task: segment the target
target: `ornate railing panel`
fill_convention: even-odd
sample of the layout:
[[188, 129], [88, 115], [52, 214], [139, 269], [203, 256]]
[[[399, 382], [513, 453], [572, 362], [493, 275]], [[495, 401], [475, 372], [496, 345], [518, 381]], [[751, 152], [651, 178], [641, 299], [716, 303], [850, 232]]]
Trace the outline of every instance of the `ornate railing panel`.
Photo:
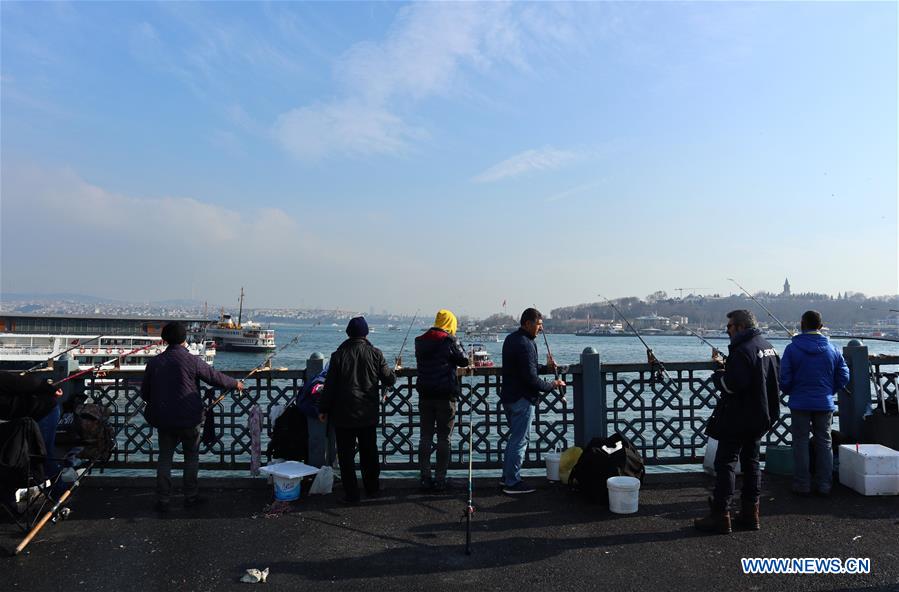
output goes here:
[[899, 356], [872, 356], [870, 359], [871, 368], [872, 390], [872, 406], [875, 408], [882, 406], [888, 402], [895, 401], [899, 395]]
[[[582, 366], [572, 366], [563, 377], [571, 385], [567, 402], [554, 392], [542, 399], [536, 410], [525, 467], [541, 467], [544, 454], [558, 447], [564, 448], [585, 442], [575, 442], [576, 412], [573, 393], [577, 387], [603, 399], [608, 433], [621, 432], [638, 446], [648, 464], [700, 463], [706, 445], [705, 426], [718, 397], [711, 379], [712, 362], [667, 363], [669, 379], [654, 376], [647, 364], [609, 364], [601, 366], [602, 385], [585, 385]], [[246, 469], [250, 460], [250, 439], [246, 421], [252, 406], [258, 404], [262, 413], [262, 450], [267, 449], [270, 424], [269, 416], [272, 406], [286, 403], [302, 388], [306, 370], [278, 370], [251, 377], [242, 396], [229, 395], [216, 409], [216, 442], [201, 449], [201, 467], [221, 469]], [[451, 447], [451, 468], [467, 468], [469, 425], [473, 431], [473, 463], [476, 468], [501, 468], [507, 433], [506, 422], [498, 394], [501, 384], [501, 368], [480, 368], [464, 378]], [[91, 399], [110, 408], [115, 429], [120, 430], [118, 444], [109, 466], [135, 468], [154, 466], [158, 451], [153, 431], [139, 412], [122, 430], [126, 420], [143, 404], [139, 396], [141, 373], [112, 372], [80, 384]], [[386, 400], [382, 407], [379, 440], [381, 463], [386, 470], [416, 470], [420, 425], [415, 369], [401, 369], [395, 386], [385, 390]], [[895, 398], [899, 389], [899, 357], [871, 357], [872, 405], [879, 403], [878, 390], [886, 399]], [[781, 397], [781, 416], [765, 439], [765, 445], [790, 444], [790, 411]], [[218, 395], [219, 390], [204, 386], [204, 396]], [[240, 372], [225, 372], [239, 378]]]
[[[239, 396], [233, 392], [214, 409], [216, 442], [209, 446], [201, 445], [201, 467], [218, 469], [243, 469], [249, 466], [251, 440], [247, 420], [252, 406], [258, 404], [262, 413], [262, 440], [263, 459], [269, 438], [271, 407], [288, 402], [303, 386], [305, 370], [276, 371], [255, 376], [247, 381], [247, 389]], [[498, 394], [501, 380], [499, 368], [480, 368], [464, 378], [451, 451], [451, 468], [466, 468], [468, 461], [468, 434], [470, 418], [473, 431], [474, 466], [478, 468], [495, 468], [500, 466], [507, 436], [506, 424]], [[90, 400], [110, 408], [113, 427], [118, 433], [118, 444], [108, 466], [119, 468], [145, 468], [154, 466], [159, 449], [152, 429], [138, 410], [142, 407], [139, 391], [142, 373], [111, 372], [101, 377], [85, 381], [82, 387]], [[420, 421], [417, 392], [414, 387], [417, 373], [414, 369], [400, 370], [396, 385], [385, 390], [385, 403], [382, 407], [379, 438], [382, 466], [387, 470], [417, 470]], [[536, 410], [525, 467], [541, 466], [543, 454], [558, 446], [563, 448], [573, 445], [573, 429], [574, 415], [570, 400], [566, 404], [557, 393], [543, 398]], [[220, 394], [220, 389], [203, 385], [203, 397], [214, 398]], [[240, 372], [224, 372], [235, 377], [242, 377]], [[571, 382], [572, 374], [563, 376]]]

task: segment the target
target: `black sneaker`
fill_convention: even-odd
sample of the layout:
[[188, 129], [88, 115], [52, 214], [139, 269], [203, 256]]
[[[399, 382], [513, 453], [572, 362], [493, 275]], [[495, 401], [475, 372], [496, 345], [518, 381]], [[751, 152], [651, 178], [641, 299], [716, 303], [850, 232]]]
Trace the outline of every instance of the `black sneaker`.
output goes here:
[[524, 481], [521, 481], [516, 484], [512, 486], [507, 486], [503, 488], [503, 493], [510, 495], [525, 494], [532, 493], [536, 491], [536, 489], [528, 485], [526, 485]]
[[199, 496], [189, 497], [191, 498], [185, 498], [183, 504], [185, 508], [194, 508], [205, 504], [209, 501], [207, 497]]
[[435, 482], [430, 478], [420, 478], [420, 485], [419, 490], [425, 493], [433, 491], [435, 487]]
[[154, 507], [154, 511], [161, 514], [165, 514], [169, 512], [170, 506], [168, 502], [157, 501]]
[[351, 498], [343, 497], [338, 500], [341, 505], [348, 506], [355, 506], [360, 504], [360, 498]]
[[444, 492], [448, 490], [453, 490], [460, 489], [460, 485], [455, 481], [451, 479], [448, 478], [444, 479], [439, 479], [435, 481], [434, 488], [434, 492]]

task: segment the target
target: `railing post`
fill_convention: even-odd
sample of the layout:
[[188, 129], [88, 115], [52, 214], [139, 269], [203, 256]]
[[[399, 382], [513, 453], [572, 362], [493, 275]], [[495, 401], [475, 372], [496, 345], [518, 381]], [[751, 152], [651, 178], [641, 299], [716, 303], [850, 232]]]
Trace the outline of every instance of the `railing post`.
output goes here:
[[313, 352], [306, 361], [306, 365], [304, 377], [304, 383], [309, 381], [323, 370], [325, 359], [323, 354], [319, 352]]
[[862, 423], [864, 416], [870, 413], [871, 398], [870, 367], [868, 348], [861, 341], [853, 339], [843, 349], [843, 354], [850, 370], [849, 395], [844, 391], [838, 395], [839, 411], [839, 430], [848, 442], [859, 442], [861, 438]]
[[582, 374], [579, 381], [575, 381], [574, 387], [575, 435], [575, 444], [585, 446], [593, 437], [607, 437], [606, 408], [606, 399], [604, 377], [601, 367], [600, 355], [594, 347], [586, 347], [581, 355]]

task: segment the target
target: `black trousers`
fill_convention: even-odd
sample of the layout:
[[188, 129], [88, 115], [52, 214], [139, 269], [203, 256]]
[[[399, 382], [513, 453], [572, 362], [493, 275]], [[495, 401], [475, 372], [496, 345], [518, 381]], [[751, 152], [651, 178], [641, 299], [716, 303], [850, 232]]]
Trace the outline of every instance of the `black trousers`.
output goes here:
[[738, 458], [741, 464], [743, 474], [742, 499], [743, 503], [754, 503], [759, 501], [761, 481], [760, 464], [760, 439], [750, 439], [740, 440], [725, 440], [719, 441], [714, 463], [716, 474], [716, 481], [713, 498], [712, 505], [715, 510], [722, 511], [728, 508], [735, 489], [735, 471]]
[[355, 501], [360, 497], [355, 469], [355, 450], [358, 443], [361, 471], [365, 490], [368, 495], [376, 494], [380, 490], [379, 481], [380, 468], [378, 463], [377, 432], [377, 425], [368, 427], [350, 428], [336, 427], [337, 451], [342, 482], [346, 498]]

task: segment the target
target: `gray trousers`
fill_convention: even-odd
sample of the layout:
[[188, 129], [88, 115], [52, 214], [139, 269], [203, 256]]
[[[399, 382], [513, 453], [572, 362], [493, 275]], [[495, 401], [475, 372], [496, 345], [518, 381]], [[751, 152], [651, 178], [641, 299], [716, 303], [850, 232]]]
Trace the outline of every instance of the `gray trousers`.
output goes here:
[[831, 430], [833, 411], [813, 411], [791, 410], [792, 447], [794, 462], [793, 489], [800, 492], [810, 492], [813, 486], [810, 471], [809, 444], [809, 432], [811, 427], [816, 462], [814, 480], [815, 489], [823, 493], [830, 493], [832, 486], [833, 460]]
[[321, 423], [317, 418], [307, 417], [308, 437], [308, 457], [307, 464], [314, 467], [321, 467], [328, 464], [334, 467], [337, 465], [337, 450], [335, 428], [329, 424]]
[[160, 452], [157, 467], [157, 501], [168, 504], [171, 496], [172, 486], [171, 472], [175, 448], [180, 442], [184, 458], [183, 481], [183, 491], [185, 498], [192, 498], [197, 496], [198, 490], [198, 476], [200, 433], [199, 426], [189, 428], [169, 429], [157, 429]]
[[419, 399], [419, 408], [421, 423], [419, 449], [419, 465], [422, 479], [431, 479], [431, 467], [430, 458], [432, 451], [432, 444], [435, 433], [437, 437], [437, 457], [435, 477], [438, 481], [445, 479], [449, 462], [450, 446], [450, 436], [454, 425], [457, 405], [455, 401], [435, 399]]

